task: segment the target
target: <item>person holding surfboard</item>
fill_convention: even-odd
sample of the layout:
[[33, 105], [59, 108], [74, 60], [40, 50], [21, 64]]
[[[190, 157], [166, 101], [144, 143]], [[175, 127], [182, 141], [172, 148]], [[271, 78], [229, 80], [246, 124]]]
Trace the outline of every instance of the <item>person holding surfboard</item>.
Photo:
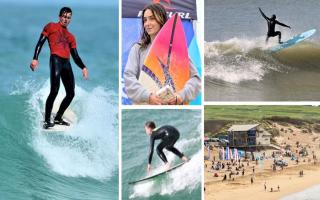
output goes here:
[[274, 14], [269, 18], [265, 15], [261, 9], [260, 7], [259, 10], [262, 16], [266, 19], [268, 26], [268, 30], [266, 39], [266, 43], [267, 43], [269, 38], [272, 37], [278, 36], [278, 40], [279, 44], [282, 44], [281, 39], [281, 32], [279, 31], [275, 31], [275, 25], [277, 24], [281, 26], [286, 27], [291, 29], [291, 27], [276, 20], [276, 15]]
[[153, 155], [154, 147], [155, 140], [161, 140], [156, 149], [157, 153], [160, 158], [165, 164], [168, 169], [170, 166], [167, 159], [165, 154], [163, 153], [163, 149], [165, 148], [176, 155], [185, 162], [187, 162], [188, 158], [182, 153], [177, 149], [174, 146], [174, 145], [178, 139], [179, 139], [180, 135], [179, 131], [174, 127], [169, 125], [162, 126], [158, 128], [156, 128], [155, 122], [151, 121], [149, 121], [145, 123], [145, 130], [147, 135], [150, 136], [150, 147], [148, 159], [148, 163], [147, 170], [150, 171], [151, 169], [151, 164]]
[[[166, 100], [161, 99], [155, 92], [151, 92], [146, 89], [147, 85], [144, 85], [139, 82], [139, 78], [142, 73], [142, 70], [144, 66], [144, 62], [148, 55], [152, 43], [161, 29], [167, 21], [167, 14], [165, 8], [159, 2], [154, 4], [151, 4], [145, 7], [142, 12], [142, 31], [140, 41], [134, 44], [130, 51], [124, 72], [125, 87], [128, 97], [136, 104], [141, 104], [145, 103], [153, 105], [161, 105], [165, 104], [174, 105], [180, 105], [196, 98], [201, 88], [201, 82], [200, 77], [197, 72], [192, 63], [190, 61], [190, 68], [188, 76], [189, 77], [184, 85], [183, 89], [178, 91], [174, 91], [172, 97]], [[159, 58], [158, 61], [162, 66], [164, 71], [171, 67], [166, 65]], [[171, 76], [168, 72], [164, 72], [164, 76], [169, 77]]]
[[[33, 71], [37, 68], [38, 64], [38, 57], [40, 53], [42, 47], [46, 40], [48, 39], [51, 54], [50, 57], [50, 93], [46, 101], [45, 112], [45, 118], [43, 126], [44, 130], [54, 126], [54, 124], [69, 126], [70, 124], [63, 120], [62, 116], [70, 104], [74, 96], [74, 92], [75, 86], [74, 77], [69, 59], [70, 53], [77, 66], [82, 69], [83, 78], [87, 79], [88, 75], [88, 71], [86, 67], [83, 63], [77, 51], [76, 45], [76, 41], [75, 37], [71, 34], [67, 28], [71, 20], [72, 14], [72, 10], [68, 7], [62, 7], [59, 13], [59, 22], [56, 23], [52, 22], [48, 23], [44, 28], [37, 43], [34, 54], [33, 59], [30, 65], [31, 70]], [[61, 79], [66, 91], [66, 97], [64, 98], [56, 115], [52, 124], [51, 120], [51, 114], [54, 102], [59, 90], [60, 84], [60, 77]]]

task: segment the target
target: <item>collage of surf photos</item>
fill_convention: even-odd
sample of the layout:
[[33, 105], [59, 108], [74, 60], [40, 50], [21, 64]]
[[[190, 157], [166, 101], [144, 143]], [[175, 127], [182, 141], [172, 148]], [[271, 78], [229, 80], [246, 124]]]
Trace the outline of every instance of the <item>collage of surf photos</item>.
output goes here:
[[319, 13], [320, 1], [274, 0], [60, 0], [51, 1], [34, 0], [0, 0], [0, 60], [2, 80], [0, 87], [0, 200], [226, 200], [320, 200], [320, 33]]

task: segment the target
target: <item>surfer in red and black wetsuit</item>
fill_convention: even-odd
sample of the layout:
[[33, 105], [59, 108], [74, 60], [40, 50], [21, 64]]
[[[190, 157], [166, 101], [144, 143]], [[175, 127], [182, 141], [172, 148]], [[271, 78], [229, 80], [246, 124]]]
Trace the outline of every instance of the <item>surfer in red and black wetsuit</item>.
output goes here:
[[170, 151], [186, 162], [188, 159], [184, 154], [174, 147], [174, 145], [179, 138], [180, 134], [178, 130], [175, 127], [167, 125], [161, 127], [156, 129], [156, 125], [153, 121], [149, 121], [145, 123], [145, 129], [146, 133], [150, 136], [150, 147], [148, 159], [148, 165], [147, 170], [150, 171], [151, 169], [151, 164], [153, 155], [155, 139], [156, 140], [162, 139], [161, 140], [156, 149], [157, 153], [160, 158], [165, 164], [169, 168], [169, 164], [165, 155], [163, 152], [164, 147], [165, 148], [169, 151]]
[[279, 44], [282, 44], [281, 39], [281, 32], [279, 31], [275, 31], [275, 25], [277, 24], [281, 26], [286, 27], [291, 29], [291, 27], [276, 20], [276, 16], [274, 13], [271, 18], [269, 18], [264, 14], [260, 8], [259, 9], [259, 10], [261, 14], [266, 20], [268, 24], [268, 30], [266, 40], [267, 43], [269, 38], [269, 37], [273, 37], [278, 36], [278, 40]]
[[[69, 7], [64, 7], [60, 9], [59, 18], [59, 22], [55, 23], [52, 22], [47, 24], [44, 28], [37, 43], [34, 54], [33, 59], [30, 65], [31, 70], [34, 71], [38, 65], [38, 57], [40, 53], [42, 47], [46, 40], [48, 39], [51, 54], [50, 59], [50, 84], [51, 86], [50, 93], [47, 99], [45, 109], [45, 120], [43, 126], [44, 129], [47, 129], [57, 124], [69, 126], [69, 123], [63, 120], [62, 116], [70, 104], [74, 96], [74, 92], [75, 86], [74, 77], [69, 59], [70, 57], [70, 52], [75, 63], [81, 68], [84, 79], [87, 79], [88, 75], [88, 71], [86, 67], [79, 56], [76, 47], [76, 40], [74, 36], [68, 31], [67, 27], [71, 20], [72, 15], [72, 11]], [[63, 100], [57, 113], [54, 120], [54, 123], [50, 121], [53, 104], [58, 93], [60, 85], [60, 77], [61, 79], [66, 91], [66, 96]]]

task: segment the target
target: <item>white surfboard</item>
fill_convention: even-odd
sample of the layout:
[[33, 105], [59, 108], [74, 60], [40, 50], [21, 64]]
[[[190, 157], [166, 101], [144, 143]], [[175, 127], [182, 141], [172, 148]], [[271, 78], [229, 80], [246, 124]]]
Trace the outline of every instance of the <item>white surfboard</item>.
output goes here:
[[[61, 125], [55, 124], [55, 126], [47, 129], [43, 129], [43, 131], [48, 132], [63, 132], [67, 131], [73, 127], [77, 122], [77, 117], [75, 113], [69, 107], [65, 112], [62, 118], [67, 122], [70, 123], [70, 126]], [[53, 107], [53, 111], [51, 116], [54, 118], [59, 108], [60, 104], [61, 103], [55, 103]], [[50, 120], [53, 122], [53, 119]]]
[[172, 171], [177, 168], [183, 165], [184, 164], [186, 163], [184, 162], [181, 163], [176, 165], [167, 170], [163, 171], [153, 175], [143, 178], [142, 179], [130, 182], [128, 183], [130, 184], [134, 184], [145, 181], [152, 179], [161, 175], [169, 172]]

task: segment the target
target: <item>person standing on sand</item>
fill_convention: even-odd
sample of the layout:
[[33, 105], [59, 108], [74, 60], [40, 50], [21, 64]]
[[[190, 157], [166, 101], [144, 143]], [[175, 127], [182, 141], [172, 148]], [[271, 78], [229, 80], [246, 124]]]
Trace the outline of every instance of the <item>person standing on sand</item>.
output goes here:
[[264, 190], [266, 191], [267, 190], [266, 181], [264, 184]]
[[225, 173], [223, 180], [221, 181], [225, 181], [227, 179], [227, 175]]

